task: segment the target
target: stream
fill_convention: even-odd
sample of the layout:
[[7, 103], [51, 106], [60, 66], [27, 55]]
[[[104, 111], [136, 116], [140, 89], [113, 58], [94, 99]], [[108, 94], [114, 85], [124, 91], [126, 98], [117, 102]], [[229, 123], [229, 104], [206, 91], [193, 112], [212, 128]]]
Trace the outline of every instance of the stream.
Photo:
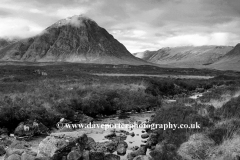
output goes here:
[[[128, 117], [129, 118], [119, 119], [117, 115], [107, 118], [105, 118], [100, 121], [96, 121], [93, 123], [99, 124], [99, 123], [103, 124], [104, 123], [113, 123], [115, 124], [120, 123], [131, 124], [136, 121], [146, 122], [147, 119], [148, 121], [153, 114], [154, 116], [154, 112], [150, 112], [150, 113], [145, 112], [145, 113], [130, 114]], [[134, 137], [130, 136], [132, 135], [127, 135], [125, 142], [127, 142], [128, 146], [127, 150], [125, 155], [119, 155], [121, 158], [121, 160], [127, 160], [127, 154], [133, 151], [132, 148], [136, 146], [140, 147], [140, 145], [145, 144], [141, 141], [147, 139], [143, 139], [142, 140], [141, 135], [147, 132], [142, 133], [143, 130], [144, 132], [144, 129], [138, 128], [133, 128], [132, 130], [127, 128], [125, 129], [116, 129], [116, 131], [120, 130], [124, 130], [131, 133], [132, 132], [136, 133]], [[105, 136], [109, 133], [111, 129], [107, 129], [109, 130], [102, 130], [102, 131], [97, 133], [95, 132], [94, 132], [87, 134], [88, 136], [93, 138], [96, 142], [102, 142], [107, 141], [109, 140], [104, 137]], [[146, 154], [148, 155], [150, 151], [149, 149], [148, 149]], [[113, 154], [114, 154], [118, 155], [117, 154], [116, 150]]]

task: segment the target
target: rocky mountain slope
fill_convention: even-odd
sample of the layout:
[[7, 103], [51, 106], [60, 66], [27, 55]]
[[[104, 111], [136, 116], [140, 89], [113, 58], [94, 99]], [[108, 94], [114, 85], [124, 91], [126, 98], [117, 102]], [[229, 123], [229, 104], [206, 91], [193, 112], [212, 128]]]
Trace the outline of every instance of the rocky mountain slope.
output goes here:
[[21, 61], [44, 62], [70, 62], [93, 63], [121, 64], [148, 64], [142, 60], [135, 57], [126, 49], [124, 45], [119, 42], [103, 28], [102, 28], [94, 21], [89, 18], [82, 16], [74, 16], [66, 19], [60, 20], [44, 30], [42, 33], [34, 37], [28, 38], [9, 45], [7, 47], [0, 49], [0, 60], [5, 61]]
[[211, 65], [209, 67], [217, 69], [226, 70], [235, 70], [240, 71], [240, 44], [237, 44], [232, 50], [225, 55], [219, 60]]
[[0, 38], [0, 49], [1, 49], [9, 45], [10, 45], [10, 44], [15, 42], [15, 40], [10, 40], [2, 38]]

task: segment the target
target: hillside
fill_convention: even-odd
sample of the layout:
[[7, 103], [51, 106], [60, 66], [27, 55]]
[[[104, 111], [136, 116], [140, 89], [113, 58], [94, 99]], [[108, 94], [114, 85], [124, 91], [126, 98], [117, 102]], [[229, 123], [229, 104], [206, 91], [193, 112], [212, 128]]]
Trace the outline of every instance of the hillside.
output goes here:
[[224, 56], [218, 61], [215, 63], [209, 66], [212, 68], [224, 70], [235, 70], [240, 71], [240, 44], [237, 44], [233, 49]]
[[134, 55], [145, 60], [156, 64], [167, 65], [174, 67], [181, 67], [192, 68], [190, 67], [197, 68], [208, 67], [209, 65], [219, 61], [221, 59], [230, 51], [234, 48], [231, 46], [200, 46], [196, 47], [192, 46], [182, 46], [184, 47], [180, 47], [168, 48], [170, 47], [160, 49], [157, 51], [147, 51], [139, 53], [135, 53]]

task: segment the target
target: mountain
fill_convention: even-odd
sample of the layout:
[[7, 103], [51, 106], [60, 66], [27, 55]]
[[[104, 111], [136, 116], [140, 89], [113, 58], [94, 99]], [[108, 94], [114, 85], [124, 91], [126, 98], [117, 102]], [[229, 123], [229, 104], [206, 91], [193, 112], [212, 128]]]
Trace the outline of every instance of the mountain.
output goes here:
[[15, 40], [11, 40], [2, 38], [0, 38], [0, 49], [1, 49], [9, 45], [10, 45], [10, 44], [15, 42]]
[[94, 21], [87, 17], [83, 16], [74, 16], [64, 19], [60, 20], [44, 30], [41, 34], [26, 39], [20, 40], [0, 50], [0, 60], [5, 61], [20, 61], [43, 62], [70, 62], [93, 63], [121, 64], [147, 64], [147, 62], [135, 57], [126, 49], [124, 45], [119, 42], [103, 28], [102, 28]]
[[155, 53], [156, 55], [156, 51], [151, 51], [147, 50], [147, 51], [135, 53], [133, 53], [134, 56], [142, 59], [148, 61]]
[[181, 47], [177, 47], [171, 48], [169, 47], [160, 49], [156, 51], [147, 51], [139, 53], [135, 53], [134, 55], [147, 61], [150, 62], [163, 65], [168, 65], [174, 67], [185, 67], [190, 68], [188, 67], [194, 68], [198, 68], [205, 67], [218, 61], [225, 56], [228, 52], [232, 50], [234, 48], [231, 46], [200, 46], [196, 47], [192, 46], [185, 46]]
[[234, 48], [220, 59], [218, 61], [211, 65], [209, 66], [212, 68], [224, 70], [235, 70], [240, 71], [240, 44], [237, 44]]

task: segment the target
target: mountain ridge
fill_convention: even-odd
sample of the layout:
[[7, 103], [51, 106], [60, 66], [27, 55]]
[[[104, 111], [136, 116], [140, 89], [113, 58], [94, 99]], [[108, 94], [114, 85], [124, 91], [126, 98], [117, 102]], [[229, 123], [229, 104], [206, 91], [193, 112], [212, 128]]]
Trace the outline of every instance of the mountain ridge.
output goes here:
[[164, 65], [169, 65], [173, 67], [195, 68], [205, 68], [212, 64], [216, 63], [217, 62], [221, 59], [229, 52], [233, 49], [233, 46], [221, 46], [207, 45], [205, 46], [192, 46], [170, 47], [165, 47], [160, 49], [156, 51], [148, 51], [137, 53], [134, 54], [134, 55], [147, 61], [152, 63]]

